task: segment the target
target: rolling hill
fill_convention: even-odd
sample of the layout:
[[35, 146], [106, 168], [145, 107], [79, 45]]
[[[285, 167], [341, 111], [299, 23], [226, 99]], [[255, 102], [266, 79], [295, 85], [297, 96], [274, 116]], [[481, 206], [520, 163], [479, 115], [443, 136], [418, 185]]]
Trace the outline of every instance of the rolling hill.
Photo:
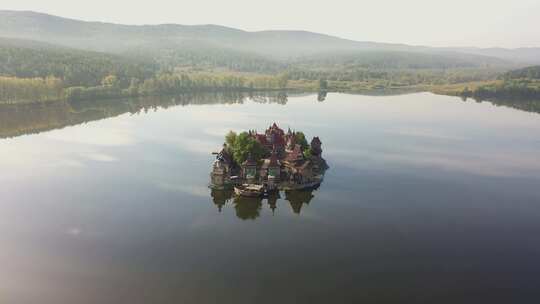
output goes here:
[[404, 52], [435, 55], [475, 61], [480, 56], [495, 58], [518, 63], [540, 63], [540, 48], [517, 49], [443, 48], [436, 48], [398, 44], [354, 41], [317, 33], [302, 31], [264, 31], [252, 32], [216, 25], [184, 25], [172, 24], [150, 25], [126, 25], [98, 22], [87, 22], [28, 11], [12, 11], [0, 10], [0, 37], [34, 40], [75, 48], [106, 52], [121, 53], [139, 48], [155, 48], [163, 45], [181, 48], [194, 48], [200, 45], [210, 48], [231, 52], [235, 51], [241, 54], [251, 53], [271, 59], [288, 60], [314, 55], [368, 51], [373, 52]]
[[117, 75], [121, 81], [127, 82], [132, 78], [144, 79], [152, 76], [157, 70], [157, 65], [151, 61], [133, 56], [129, 57], [92, 51], [87, 51], [59, 46], [34, 41], [5, 38], [0, 38], [0, 76], [12, 76], [22, 78], [45, 77], [52, 76], [63, 79], [66, 86], [77, 86], [82, 85], [89, 86], [98, 85], [106, 75]]

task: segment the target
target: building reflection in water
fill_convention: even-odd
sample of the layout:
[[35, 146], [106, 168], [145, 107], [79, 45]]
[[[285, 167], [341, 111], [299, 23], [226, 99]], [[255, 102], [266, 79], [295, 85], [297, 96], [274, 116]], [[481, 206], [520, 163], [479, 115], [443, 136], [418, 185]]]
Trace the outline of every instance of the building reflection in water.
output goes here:
[[235, 195], [233, 190], [225, 190], [211, 189], [211, 197], [214, 204], [220, 213], [224, 206], [231, 203], [236, 212], [237, 217], [243, 220], [254, 220], [260, 217], [261, 211], [264, 208], [269, 208], [274, 216], [278, 208], [278, 201], [283, 198], [288, 202], [292, 211], [296, 214], [300, 215], [303, 206], [308, 205], [315, 196], [314, 193], [315, 189], [306, 190], [284, 191], [280, 193], [277, 193], [266, 198], [261, 197], [257, 198], [244, 197]]

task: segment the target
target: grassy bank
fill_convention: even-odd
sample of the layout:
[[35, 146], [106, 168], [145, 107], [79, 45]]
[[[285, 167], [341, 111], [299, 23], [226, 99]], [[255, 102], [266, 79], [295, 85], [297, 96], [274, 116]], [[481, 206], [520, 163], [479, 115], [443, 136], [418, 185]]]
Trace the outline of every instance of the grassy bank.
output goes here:
[[289, 91], [317, 92], [321, 90], [328, 92], [356, 93], [371, 95], [379, 95], [396, 94], [412, 92], [430, 92], [442, 95], [470, 97], [481, 100], [492, 99], [540, 99], [540, 80], [530, 79], [496, 80], [477, 81], [448, 84], [422, 84], [406, 85], [382, 79], [371, 79], [363, 81], [289, 80], [286, 74], [272, 75], [237, 73], [215, 73], [203, 72], [186, 74], [166, 73], [141, 81], [134, 79], [128, 85], [124, 84], [114, 75], [110, 75], [101, 80], [101, 85], [87, 87], [83, 86], [65, 87], [65, 83], [60, 79], [54, 77], [40, 78], [30, 78], [0, 77], [0, 104], [11, 104], [45, 102], [66, 100], [71, 101], [80, 101], [100, 99], [109, 99], [129, 97], [171, 95], [202, 92], [228, 92]]
[[243, 75], [228, 73], [196, 73], [188, 74], [164, 73], [150, 78], [142, 80], [134, 78], [128, 83], [124, 83], [115, 75], [109, 75], [103, 78], [100, 85], [94, 86], [66, 86], [65, 82], [61, 79], [53, 77], [39, 78], [0, 77], [0, 103], [7, 104], [44, 102], [65, 100], [70, 101], [81, 101], [86, 100], [144, 96], [170, 95], [201, 92], [223, 92], [234, 91], [243, 92], [287, 90], [287, 75]]

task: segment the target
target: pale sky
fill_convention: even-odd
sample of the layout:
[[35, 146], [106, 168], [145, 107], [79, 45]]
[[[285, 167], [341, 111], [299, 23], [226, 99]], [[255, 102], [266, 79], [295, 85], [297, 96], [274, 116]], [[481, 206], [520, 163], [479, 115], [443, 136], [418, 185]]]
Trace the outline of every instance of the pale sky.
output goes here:
[[360, 41], [390, 42], [432, 46], [523, 47], [540, 46], [540, 0], [345, 0], [322, 1], [318, 0], [221, 0], [217, 1], [205, 0], [154, 0], [150, 1], [138, 0], [94, 0], [90, 1], [62, 0], [1, 0], [0, 9], [23, 10], [32, 10], [76, 19], [131, 24], [151, 24], [168, 23], [191, 24], [218, 24], [251, 31], [273, 29], [284, 29], [305, 30], [329, 34]]

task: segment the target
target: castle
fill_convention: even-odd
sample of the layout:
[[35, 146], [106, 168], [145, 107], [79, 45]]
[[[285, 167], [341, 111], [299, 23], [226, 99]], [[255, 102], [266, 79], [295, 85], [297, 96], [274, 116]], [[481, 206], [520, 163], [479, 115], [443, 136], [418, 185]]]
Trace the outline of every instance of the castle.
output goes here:
[[236, 163], [227, 145], [218, 153], [213, 164], [211, 176], [213, 186], [218, 188], [241, 183], [258, 184], [265, 185], [271, 188], [276, 188], [285, 190], [300, 189], [318, 185], [322, 180], [325, 171], [328, 167], [322, 156], [322, 143], [318, 137], [314, 137], [308, 146], [302, 134], [289, 130], [285, 132], [275, 122], [262, 134], [252, 130], [246, 133], [269, 152], [267, 157], [256, 161], [250, 154], [245, 161], [240, 164]]

